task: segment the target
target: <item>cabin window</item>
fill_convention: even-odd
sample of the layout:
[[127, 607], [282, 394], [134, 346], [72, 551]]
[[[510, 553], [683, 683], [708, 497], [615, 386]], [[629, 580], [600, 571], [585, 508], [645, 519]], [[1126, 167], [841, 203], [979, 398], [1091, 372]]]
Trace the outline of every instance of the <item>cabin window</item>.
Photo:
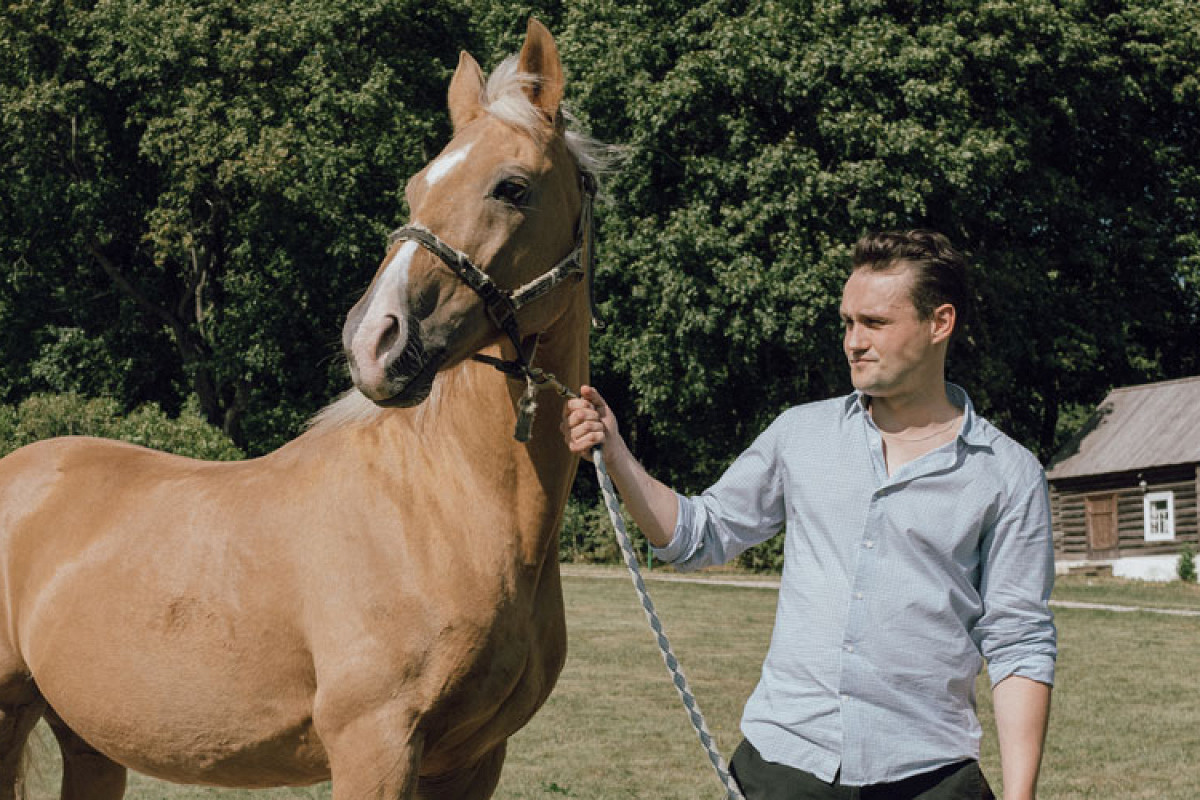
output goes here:
[[1175, 537], [1173, 491], [1160, 491], [1146, 494], [1144, 498], [1144, 528], [1146, 541], [1160, 541], [1173, 540]]

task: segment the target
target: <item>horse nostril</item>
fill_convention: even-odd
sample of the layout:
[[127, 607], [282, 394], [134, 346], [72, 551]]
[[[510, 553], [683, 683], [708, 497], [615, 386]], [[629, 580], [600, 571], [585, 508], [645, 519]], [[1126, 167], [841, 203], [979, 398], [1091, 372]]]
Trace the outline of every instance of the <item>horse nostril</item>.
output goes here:
[[396, 316], [388, 314], [383, 322], [383, 327], [378, 338], [375, 356], [378, 360], [383, 360], [392, 349], [396, 343], [401, 333], [401, 328], [399, 320]]

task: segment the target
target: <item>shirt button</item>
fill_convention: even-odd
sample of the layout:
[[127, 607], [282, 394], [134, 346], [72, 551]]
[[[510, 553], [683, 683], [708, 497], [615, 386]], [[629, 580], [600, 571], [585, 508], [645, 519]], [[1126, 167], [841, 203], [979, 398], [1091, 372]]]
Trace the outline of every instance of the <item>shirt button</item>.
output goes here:
[[854, 596], [856, 599], [861, 600], [864, 598], [864, 594], [861, 592], [856, 592]]
[[849, 653], [853, 653], [854, 649], [853, 645], [851, 644], [845, 644], [844, 647], [845, 652]]
[[868, 549], [872, 549], [875, 545], [874, 541], [872, 540], [868, 540], [864, 542], [864, 546]]

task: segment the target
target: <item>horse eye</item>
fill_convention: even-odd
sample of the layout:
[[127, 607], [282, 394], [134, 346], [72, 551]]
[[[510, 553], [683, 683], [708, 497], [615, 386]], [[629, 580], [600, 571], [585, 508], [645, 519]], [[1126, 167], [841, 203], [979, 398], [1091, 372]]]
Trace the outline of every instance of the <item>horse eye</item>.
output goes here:
[[514, 177], [502, 179], [491, 191], [491, 197], [514, 207], [520, 207], [526, 204], [530, 188], [527, 182], [523, 179]]

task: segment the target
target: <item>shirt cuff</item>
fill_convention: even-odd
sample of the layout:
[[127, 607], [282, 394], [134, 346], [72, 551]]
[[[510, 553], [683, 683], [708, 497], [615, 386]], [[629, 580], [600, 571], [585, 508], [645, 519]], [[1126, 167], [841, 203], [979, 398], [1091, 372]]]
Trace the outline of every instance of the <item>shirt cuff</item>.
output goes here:
[[664, 563], [672, 564], [682, 559], [686, 554], [688, 550], [687, 542], [688, 538], [687, 532], [691, 530], [694, 512], [686, 497], [676, 492], [677, 506], [677, 518], [671, 541], [664, 547], [660, 548], [651, 546], [654, 556]]
[[1003, 663], [989, 663], [988, 668], [990, 682], [993, 687], [1003, 680], [1014, 675], [1022, 677], [1042, 683], [1048, 686], [1053, 686], [1055, 677], [1055, 660], [1053, 656], [1040, 654], [1028, 657], [1019, 662]]

